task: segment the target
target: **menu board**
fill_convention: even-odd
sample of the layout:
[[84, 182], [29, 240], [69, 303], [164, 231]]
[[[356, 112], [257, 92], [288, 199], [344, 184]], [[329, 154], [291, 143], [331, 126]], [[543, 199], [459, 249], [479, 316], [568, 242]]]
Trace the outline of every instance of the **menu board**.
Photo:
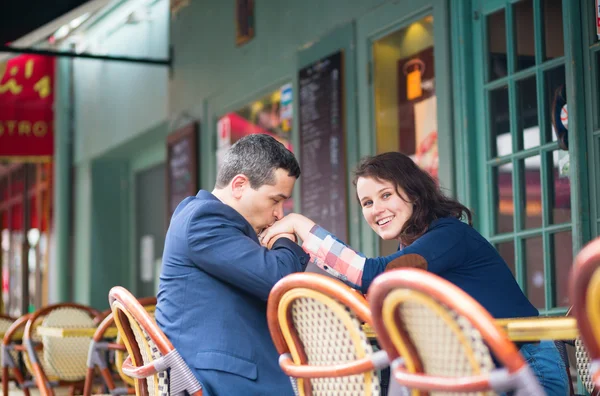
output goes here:
[[167, 224], [169, 224], [173, 213], [181, 201], [187, 197], [196, 195], [198, 190], [198, 180], [197, 176], [198, 160], [197, 156], [198, 150], [197, 130], [198, 128], [197, 123], [194, 122], [183, 127], [170, 134], [167, 139], [167, 170], [166, 174], [167, 206]]
[[299, 71], [299, 106], [300, 156], [302, 169], [301, 184], [301, 213], [311, 219], [343, 241], [347, 241], [347, 219], [345, 150], [344, 137], [345, 133], [343, 111], [343, 52], [339, 51], [304, 68]]

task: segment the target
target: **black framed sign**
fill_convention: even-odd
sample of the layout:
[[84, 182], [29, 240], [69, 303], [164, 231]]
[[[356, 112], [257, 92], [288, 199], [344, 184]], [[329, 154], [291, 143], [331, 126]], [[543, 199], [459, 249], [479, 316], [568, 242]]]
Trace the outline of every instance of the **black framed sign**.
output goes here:
[[166, 181], [167, 205], [167, 224], [169, 224], [171, 216], [181, 201], [187, 197], [196, 195], [198, 191], [198, 124], [193, 122], [175, 131], [167, 137], [167, 158]]
[[299, 71], [299, 105], [300, 156], [302, 168], [301, 189], [301, 213], [334, 234], [342, 240], [347, 241], [347, 189], [346, 178], [344, 109], [343, 74], [343, 52], [339, 51], [307, 66]]

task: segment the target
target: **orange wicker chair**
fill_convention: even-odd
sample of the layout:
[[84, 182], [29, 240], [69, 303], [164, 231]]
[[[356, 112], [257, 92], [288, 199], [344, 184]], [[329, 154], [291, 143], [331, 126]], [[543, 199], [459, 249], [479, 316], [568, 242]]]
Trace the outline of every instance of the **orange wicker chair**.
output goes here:
[[17, 385], [23, 392], [25, 396], [29, 396], [29, 387], [35, 387], [35, 383], [31, 381], [26, 381], [26, 374], [22, 372], [19, 362], [21, 355], [26, 352], [25, 348], [22, 344], [22, 333], [27, 321], [31, 315], [26, 314], [16, 320], [7, 316], [3, 316], [0, 320], [0, 326], [4, 335], [2, 343], [1, 361], [2, 371], [2, 385], [3, 395], [8, 395], [9, 384], [11, 380], [15, 381]]
[[[573, 304], [572, 312], [576, 318], [583, 346], [580, 342], [577, 351], [578, 367], [580, 358], [585, 363], [583, 371], [582, 380], [587, 390], [596, 395], [600, 386], [600, 269], [600, 238], [597, 238], [584, 247], [575, 258], [570, 280], [570, 293]], [[589, 357], [585, 356], [586, 349]], [[588, 357], [589, 363], [585, 361]]]
[[37, 334], [40, 326], [62, 329], [84, 329], [96, 327], [93, 319], [100, 313], [91, 307], [72, 303], [51, 304], [34, 312], [27, 321], [23, 337], [23, 343], [27, 350], [26, 364], [34, 376], [35, 381], [42, 396], [54, 394], [53, 387], [71, 385], [69, 386], [82, 388], [87, 370], [86, 362], [92, 336], [81, 336], [64, 338]]
[[[92, 391], [96, 367], [99, 369], [104, 385], [111, 395], [131, 394], [135, 392], [135, 383], [133, 379], [125, 375], [122, 371], [122, 364], [126, 357], [126, 348], [121, 336], [117, 335], [116, 340], [107, 339], [105, 335], [108, 329], [115, 326], [115, 323], [112, 312], [103, 315], [103, 320], [99, 323], [98, 328], [93, 338], [88, 357], [88, 369], [86, 377], [83, 395], [88, 396], [92, 395]], [[113, 370], [111, 370], [111, 364], [106, 360], [106, 351], [114, 351], [115, 355], [115, 362], [118, 373], [125, 385], [124, 387], [117, 387], [113, 378]], [[156, 297], [146, 297], [138, 300], [143, 307], [153, 317], [157, 300]]]
[[297, 395], [310, 396], [338, 394], [349, 395], [380, 395], [381, 391], [377, 370], [388, 366], [387, 354], [383, 351], [375, 352], [362, 329], [362, 322], [371, 323], [371, 316], [369, 308], [364, 297], [339, 281], [323, 275], [312, 273], [298, 273], [287, 276], [278, 282], [271, 291], [268, 301], [267, 315], [270, 332], [276, 348], [280, 354], [279, 362], [282, 369], [291, 379], [293, 388]]
[[115, 322], [129, 355], [122, 365], [122, 369], [125, 374], [135, 379], [135, 390], [137, 395], [155, 395], [166, 396], [172, 394], [179, 394], [186, 391], [193, 396], [201, 396], [203, 392], [201, 386], [190, 369], [177, 351], [152, 318], [136, 298], [123, 287], [118, 286], [112, 288], [109, 293], [109, 300]]
[[[405, 387], [412, 390], [412, 396], [441, 392], [492, 394], [514, 390], [516, 395], [543, 395], [544, 392], [516, 347], [495, 324], [492, 316], [471, 297], [455, 285], [429, 272], [419, 269], [400, 269], [379, 275], [369, 288], [368, 299], [372, 311], [374, 327], [380, 344], [392, 361], [392, 378]], [[496, 369], [489, 349], [505, 368]]]

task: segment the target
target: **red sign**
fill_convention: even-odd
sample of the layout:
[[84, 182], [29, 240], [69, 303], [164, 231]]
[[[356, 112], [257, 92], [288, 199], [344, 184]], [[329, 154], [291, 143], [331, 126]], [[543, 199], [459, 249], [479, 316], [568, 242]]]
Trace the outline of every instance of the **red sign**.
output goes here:
[[0, 130], [0, 157], [20, 159], [24, 157], [48, 157], [53, 155], [54, 141], [53, 131], [54, 115], [53, 107], [54, 101], [54, 84], [55, 62], [54, 58], [34, 55], [24, 55], [13, 58], [0, 66]]

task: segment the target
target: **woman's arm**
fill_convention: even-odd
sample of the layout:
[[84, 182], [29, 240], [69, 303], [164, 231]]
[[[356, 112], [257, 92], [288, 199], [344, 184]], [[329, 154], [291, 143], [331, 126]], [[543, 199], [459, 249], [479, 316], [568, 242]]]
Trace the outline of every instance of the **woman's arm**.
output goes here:
[[[302, 215], [293, 213], [280, 220], [264, 231], [259, 237], [263, 245], [267, 246], [274, 237], [282, 233], [296, 233], [303, 241], [302, 247], [310, 256], [313, 263], [329, 274], [347, 283], [351, 286], [365, 293], [372, 279], [377, 275], [385, 270], [385, 266], [390, 261], [386, 258], [368, 259], [362, 254], [354, 250], [323, 228], [317, 225], [311, 220]], [[369, 280], [365, 285], [363, 281], [363, 275]], [[368, 261], [368, 267], [364, 268]]]

